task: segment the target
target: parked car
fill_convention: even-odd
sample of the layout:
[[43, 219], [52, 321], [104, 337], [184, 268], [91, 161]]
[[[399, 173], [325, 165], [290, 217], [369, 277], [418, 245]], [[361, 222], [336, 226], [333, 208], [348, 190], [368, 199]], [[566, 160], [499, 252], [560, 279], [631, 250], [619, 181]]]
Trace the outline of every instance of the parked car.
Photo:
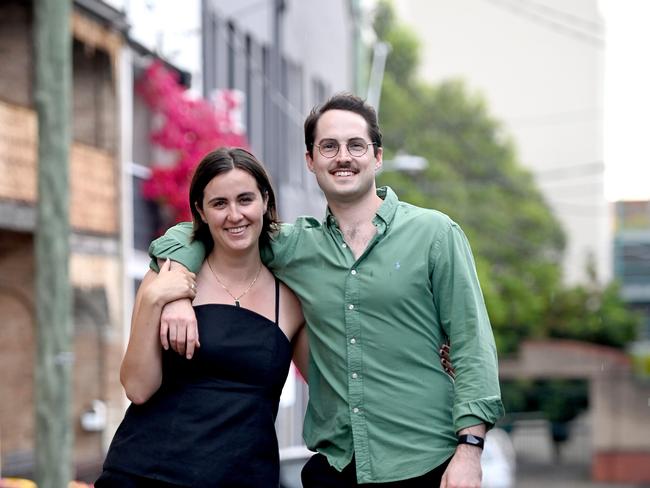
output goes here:
[[[515, 453], [513, 445], [507, 432], [499, 428], [494, 428], [488, 432], [481, 460], [483, 475], [482, 488], [513, 488], [515, 484]], [[300, 474], [303, 466], [314, 453], [302, 445], [280, 449], [280, 488], [302, 488]]]
[[280, 450], [280, 488], [302, 488], [302, 485], [300, 476], [302, 468], [307, 461], [314, 453], [303, 446], [295, 446], [281, 449]]
[[512, 488], [515, 486], [516, 462], [514, 447], [509, 435], [505, 430], [498, 428], [493, 428], [487, 434], [483, 453], [481, 459], [481, 465], [483, 474], [482, 483], [482, 488]]

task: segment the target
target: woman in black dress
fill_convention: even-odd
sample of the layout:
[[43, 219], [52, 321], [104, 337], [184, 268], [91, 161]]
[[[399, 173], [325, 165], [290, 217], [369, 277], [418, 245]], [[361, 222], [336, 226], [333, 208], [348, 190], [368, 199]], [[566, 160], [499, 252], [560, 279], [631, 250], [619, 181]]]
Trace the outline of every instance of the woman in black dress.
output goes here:
[[[149, 271], [136, 295], [130, 339], [121, 369], [121, 381], [132, 403], [111, 444], [102, 473], [95, 487], [277, 487], [279, 482], [278, 448], [274, 425], [281, 391], [293, 357], [304, 378], [308, 354], [303, 315], [295, 295], [274, 277], [260, 260], [259, 245], [272, 234], [277, 219], [274, 193], [264, 168], [250, 153], [242, 149], [220, 149], [207, 155], [197, 167], [189, 190], [194, 224], [194, 237], [206, 244], [207, 256], [197, 276], [183, 269], [172, 269], [168, 261], [158, 274]], [[159, 335], [160, 310], [167, 302], [184, 297], [193, 298], [201, 343], [191, 360], [161, 347]]]

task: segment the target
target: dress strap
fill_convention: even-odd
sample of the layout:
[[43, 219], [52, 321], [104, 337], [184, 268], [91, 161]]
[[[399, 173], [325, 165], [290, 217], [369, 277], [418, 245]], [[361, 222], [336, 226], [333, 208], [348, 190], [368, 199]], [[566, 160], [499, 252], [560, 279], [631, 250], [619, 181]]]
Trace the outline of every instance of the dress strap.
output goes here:
[[280, 302], [279, 298], [280, 294], [280, 285], [279, 281], [276, 276], [275, 281], [275, 321], [276, 327], [279, 323], [279, 306]]

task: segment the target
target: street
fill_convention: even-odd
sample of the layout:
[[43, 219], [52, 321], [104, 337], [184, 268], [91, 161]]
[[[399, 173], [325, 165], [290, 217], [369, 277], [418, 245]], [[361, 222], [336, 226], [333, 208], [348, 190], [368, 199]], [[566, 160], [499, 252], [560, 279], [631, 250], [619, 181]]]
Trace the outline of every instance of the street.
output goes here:
[[571, 428], [571, 437], [560, 449], [560, 458], [556, 461], [547, 424], [543, 421], [537, 420], [518, 422], [511, 435], [517, 457], [516, 488], [649, 488], [650, 484], [633, 484], [599, 483], [591, 481], [590, 476], [591, 429], [588, 415], [583, 415], [573, 422]]

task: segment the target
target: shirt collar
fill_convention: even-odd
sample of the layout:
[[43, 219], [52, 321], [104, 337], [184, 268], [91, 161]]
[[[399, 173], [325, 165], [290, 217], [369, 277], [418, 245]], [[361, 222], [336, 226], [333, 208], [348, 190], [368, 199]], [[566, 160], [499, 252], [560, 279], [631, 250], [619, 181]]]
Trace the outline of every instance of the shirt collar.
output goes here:
[[[383, 201], [376, 213], [375, 222], [379, 218], [387, 227], [394, 217], [398, 206], [399, 200], [394, 191], [389, 186], [384, 186], [376, 189], [377, 194]], [[335, 217], [328, 206], [326, 212], [325, 224], [329, 227], [338, 225], [337, 221]]]

